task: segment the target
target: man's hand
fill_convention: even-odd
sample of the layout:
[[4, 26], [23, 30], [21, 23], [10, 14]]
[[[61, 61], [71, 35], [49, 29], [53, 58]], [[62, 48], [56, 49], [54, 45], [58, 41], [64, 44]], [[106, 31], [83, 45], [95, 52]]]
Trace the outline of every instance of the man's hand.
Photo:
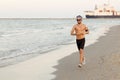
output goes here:
[[85, 34], [89, 34], [89, 29], [87, 28], [86, 27]]
[[89, 30], [87, 30], [86, 29], [85, 34], [89, 34]]
[[76, 35], [75, 30], [75, 28], [74, 25], [71, 31], [71, 35]]

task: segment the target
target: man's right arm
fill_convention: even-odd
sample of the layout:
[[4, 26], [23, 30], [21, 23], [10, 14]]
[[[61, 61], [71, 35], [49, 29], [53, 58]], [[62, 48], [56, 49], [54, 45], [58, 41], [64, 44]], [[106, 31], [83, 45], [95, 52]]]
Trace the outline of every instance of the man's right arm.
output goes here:
[[71, 31], [71, 35], [76, 35], [75, 31], [75, 27], [74, 25]]

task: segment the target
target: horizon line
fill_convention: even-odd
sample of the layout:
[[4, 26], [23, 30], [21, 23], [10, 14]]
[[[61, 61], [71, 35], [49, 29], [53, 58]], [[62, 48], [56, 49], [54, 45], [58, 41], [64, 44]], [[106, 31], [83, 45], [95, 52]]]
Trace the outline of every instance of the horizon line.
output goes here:
[[24, 18], [14, 17], [10, 18], [12, 17], [5, 18], [1, 18], [0, 16], [0, 19], [75, 19], [73, 18], [41, 18], [37, 17], [39, 18], [31, 17], [24, 17], [26, 18], [22, 17]]

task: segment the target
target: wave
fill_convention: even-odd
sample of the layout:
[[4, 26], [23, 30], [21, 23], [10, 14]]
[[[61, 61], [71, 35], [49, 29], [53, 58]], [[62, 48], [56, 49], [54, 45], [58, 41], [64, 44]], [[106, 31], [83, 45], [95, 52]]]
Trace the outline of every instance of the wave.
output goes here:
[[26, 35], [32, 33], [30, 34], [34, 33], [38, 33], [42, 31], [43, 30], [38, 29], [40, 30], [36, 29], [29, 29], [31, 30], [27, 29], [29, 30], [17, 30], [7, 31], [1, 32], [4, 33], [0, 36], [4, 37], [8, 37], [15, 36], [25, 35], [26, 33]]

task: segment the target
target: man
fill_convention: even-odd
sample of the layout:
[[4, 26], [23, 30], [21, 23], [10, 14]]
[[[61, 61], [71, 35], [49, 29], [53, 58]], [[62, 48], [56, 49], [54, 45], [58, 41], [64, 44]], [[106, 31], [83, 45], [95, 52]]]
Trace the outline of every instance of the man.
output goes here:
[[77, 22], [78, 23], [74, 25], [71, 31], [71, 35], [75, 35], [76, 37], [76, 42], [80, 55], [80, 62], [78, 66], [81, 67], [83, 67], [81, 66], [85, 64], [84, 52], [85, 38], [85, 34], [89, 34], [89, 30], [88, 29], [82, 22], [82, 18], [79, 14], [76, 18]]

